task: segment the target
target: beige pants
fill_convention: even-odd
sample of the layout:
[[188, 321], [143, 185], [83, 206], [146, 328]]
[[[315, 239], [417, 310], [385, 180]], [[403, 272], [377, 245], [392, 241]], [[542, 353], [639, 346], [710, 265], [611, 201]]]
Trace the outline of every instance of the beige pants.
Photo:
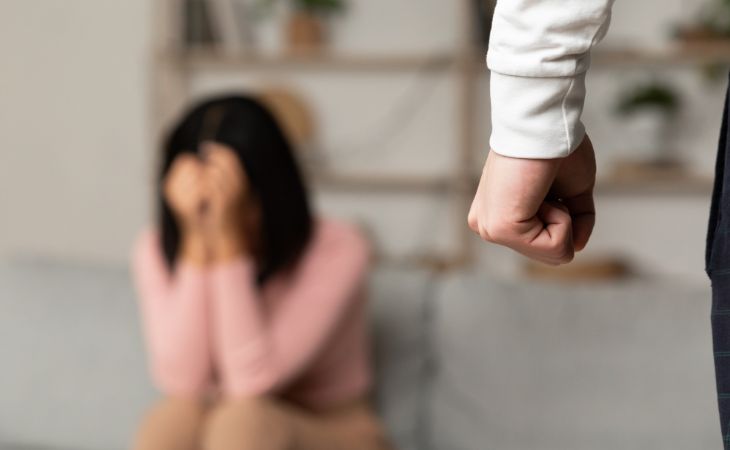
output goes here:
[[138, 450], [386, 450], [391, 448], [386, 442], [381, 426], [368, 406], [363, 402], [324, 413], [312, 413], [273, 399], [263, 398], [220, 403], [211, 407], [193, 400], [177, 399], [165, 399], [151, 409], [141, 424], [133, 449]]

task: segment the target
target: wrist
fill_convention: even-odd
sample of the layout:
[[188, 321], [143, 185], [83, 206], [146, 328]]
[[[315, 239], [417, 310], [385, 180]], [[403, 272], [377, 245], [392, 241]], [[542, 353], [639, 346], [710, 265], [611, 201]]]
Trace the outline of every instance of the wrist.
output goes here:
[[249, 253], [245, 241], [240, 235], [240, 233], [228, 232], [219, 232], [215, 234], [211, 244], [212, 250], [212, 259], [217, 263], [223, 263], [238, 259], [239, 258]]
[[209, 264], [211, 255], [210, 246], [202, 233], [196, 232], [185, 232], [181, 240], [181, 246], [180, 257], [181, 261], [197, 266], [205, 266]]

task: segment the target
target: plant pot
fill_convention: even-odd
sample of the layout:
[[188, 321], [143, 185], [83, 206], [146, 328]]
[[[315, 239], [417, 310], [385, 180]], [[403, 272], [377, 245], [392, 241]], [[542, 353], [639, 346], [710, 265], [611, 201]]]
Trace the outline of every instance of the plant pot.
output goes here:
[[650, 109], [638, 112], [626, 118], [622, 132], [622, 139], [629, 148], [633, 160], [645, 162], [652, 162], [665, 160], [671, 157], [674, 151], [669, 147], [671, 140], [669, 134], [669, 127], [668, 118], [660, 111]]
[[287, 37], [287, 43], [290, 51], [296, 53], [309, 53], [321, 51], [324, 47], [326, 43], [327, 34], [326, 25], [320, 17], [311, 13], [301, 11], [293, 14], [288, 21], [286, 33]]

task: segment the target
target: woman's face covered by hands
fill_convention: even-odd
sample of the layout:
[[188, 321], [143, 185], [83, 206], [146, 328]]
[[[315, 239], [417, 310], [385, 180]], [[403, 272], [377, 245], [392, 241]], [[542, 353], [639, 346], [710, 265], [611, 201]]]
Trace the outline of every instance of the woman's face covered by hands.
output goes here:
[[222, 234], [246, 234], [240, 237], [250, 241], [258, 226], [259, 209], [250, 192], [247, 174], [233, 150], [226, 146], [215, 142], [204, 142], [198, 155], [186, 153], [177, 157], [164, 181], [164, 196], [178, 220], [183, 233]]

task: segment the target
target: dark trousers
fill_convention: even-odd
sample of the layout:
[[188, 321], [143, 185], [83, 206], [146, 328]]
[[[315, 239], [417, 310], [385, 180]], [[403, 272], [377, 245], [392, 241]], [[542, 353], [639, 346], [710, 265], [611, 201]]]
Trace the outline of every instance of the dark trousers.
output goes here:
[[713, 299], [711, 315], [718, 398], [724, 446], [726, 450], [730, 450], [730, 159], [728, 149], [730, 126], [728, 122], [728, 99], [726, 98], [716, 166], [716, 174], [708, 232], [706, 252], [706, 268], [712, 282]]

